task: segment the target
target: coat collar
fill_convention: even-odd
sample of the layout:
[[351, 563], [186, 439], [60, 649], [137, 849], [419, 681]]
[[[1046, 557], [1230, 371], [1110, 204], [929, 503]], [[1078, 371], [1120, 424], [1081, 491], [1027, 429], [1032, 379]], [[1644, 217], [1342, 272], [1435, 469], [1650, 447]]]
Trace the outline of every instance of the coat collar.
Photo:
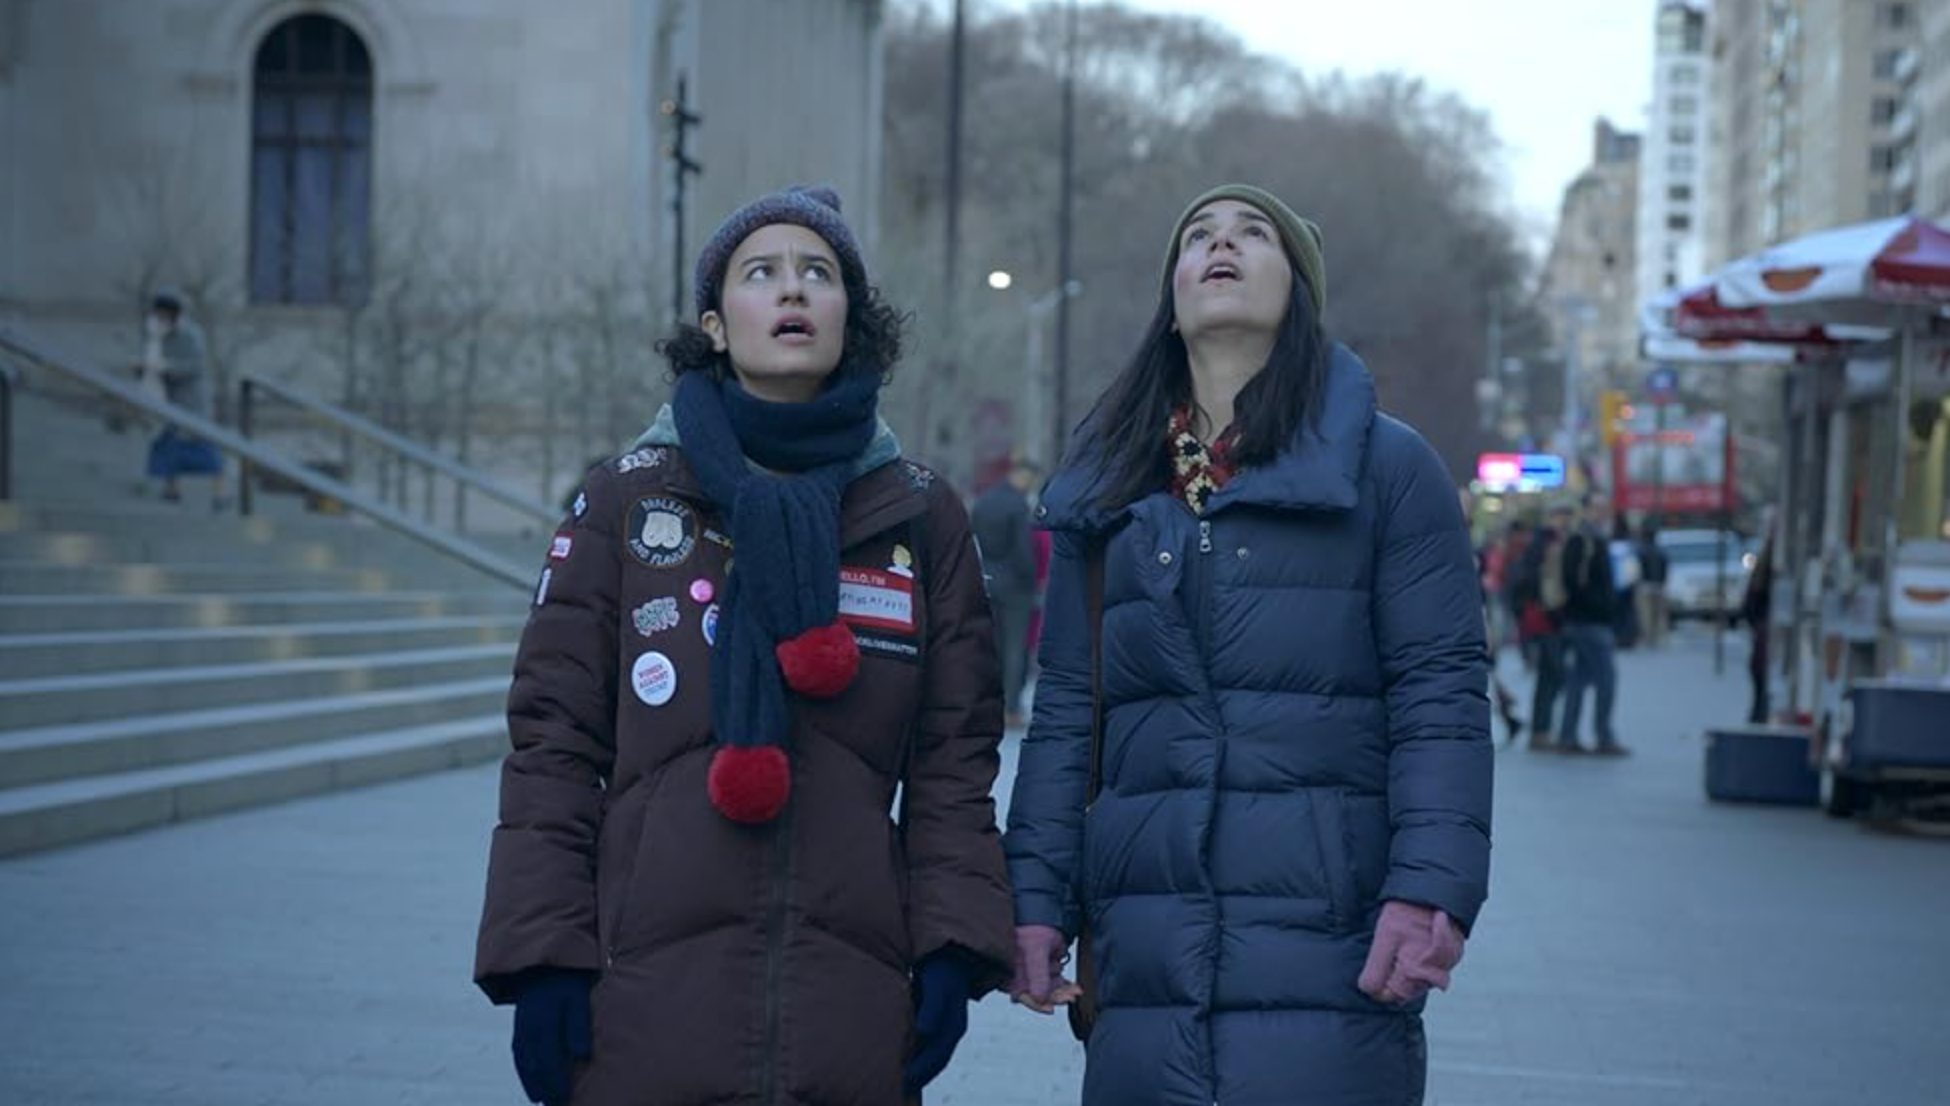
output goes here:
[[[875, 432], [866, 449], [855, 459], [852, 478], [856, 480], [900, 458], [901, 448], [898, 439], [885, 419], [876, 417]], [[633, 448], [652, 446], [681, 447], [682, 443], [676, 426], [673, 409], [670, 404], [664, 404], [650, 426], [640, 434], [633, 444]]]
[[[1367, 368], [1353, 352], [1337, 343], [1330, 354], [1317, 427], [1301, 427], [1291, 444], [1270, 464], [1247, 469], [1234, 476], [1207, 504], [1208, 515], [1238, 504], [1289, 510], [1347, 511], [1359, 503], [1359, 483], [1376, 409], [1375, 389]], [[1091, 501], [1100, 470], [1095, 457], [1082, 457], [1061, 468], [1044, 489], [1037, 525], [1051, 529], [1102, 530], [1123, 512], [1105, 512]]]
[[[928, 511], [928, 491], [936, 479], [934, 472], [898, 456], [898, 443], [894, 443], [892, 463], [883, 462], [870, 470], [856, 475], [843, 494], [839, 522], [841, 546], [843, 550]], [[664, 441], [653, 434], [659, 424], [655, 424], [638, 440], [637, 447], [652, 446], [668, 449], [665, 461], [654, 470], [656, 484], [671, 495], [701, 503], [710, 502], [674, 435]], [[891, 430], [884, 436], [891, 440]]]

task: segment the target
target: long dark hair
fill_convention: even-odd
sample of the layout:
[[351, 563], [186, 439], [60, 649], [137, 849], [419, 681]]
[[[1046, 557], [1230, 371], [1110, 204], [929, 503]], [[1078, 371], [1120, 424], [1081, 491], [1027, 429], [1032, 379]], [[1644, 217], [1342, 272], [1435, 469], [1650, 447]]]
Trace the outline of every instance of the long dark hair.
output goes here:
[[[883, 301], [878, 287], [847, 275], [844, 281], [849, 298], [840, 365], [834, 371], [833, 378], [856, 371], [875, 372], [883, 385], [889, 381], [902, 353], [903, 332], [909, 316]], [[690, 372], [705, 371], [720, 381], [732, 372], [728, 354], [717, 351], [708, 333], [693, 323], [679, 322], [653, 348], [667, 360], [672, 380]]]
[[[1070, 450], [1069, 463], [1086, 463], [1095, 469], [1092, 500], [1100, 510], [1117, 510], [1165, 486], [1170, 477], [1169, 455], [1163, 437], [1173, 409], [1193, 401], [1187, 350], [1182, 336], [1174, 330], [1175, 300], [1167, 278], [1156, 312], [1128, 364], [1086, 417]], [[1302, 275], [1293, 268], [1291, 297], [1265, 367], [1243, 386], [1233, 405], [1239, 434], [1232, 453], [1238, 468], [1267, 463], [1289, 446], [1303, 425], [1316, 426], [1329, 346]]]

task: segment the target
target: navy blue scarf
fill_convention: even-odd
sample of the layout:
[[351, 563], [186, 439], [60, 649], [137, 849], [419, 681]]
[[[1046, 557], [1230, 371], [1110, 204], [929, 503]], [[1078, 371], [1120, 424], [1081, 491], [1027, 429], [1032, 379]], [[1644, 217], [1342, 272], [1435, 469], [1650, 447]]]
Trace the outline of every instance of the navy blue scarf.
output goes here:
[[754, 397], [729, 376], [720, 382], [701, 372], [685, 373], [676, 386], [672, 409], [685, 455], [707, 496], [726, 517], [735, 553], [735, 568], [726, 583], [711, 672], [713, 726], [721, 747], [785, 746], [791, 723], [777, 647], [804, 633], [837, 623], [840, 561], [839, 508], [856, 459], [867, 449], [877, 429], [878, 374], [843, 367], [813, 401], [777, 404]]

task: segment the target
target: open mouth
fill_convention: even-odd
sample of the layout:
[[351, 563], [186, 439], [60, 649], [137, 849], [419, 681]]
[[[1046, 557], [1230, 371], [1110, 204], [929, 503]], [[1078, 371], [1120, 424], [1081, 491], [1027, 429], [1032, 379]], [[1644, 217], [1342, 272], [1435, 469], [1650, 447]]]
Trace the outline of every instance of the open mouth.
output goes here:
[[795, 316], [787, 316], [776, 323], [771, 333], [774, 338], [793, 338], [810, 339], [816, 337], [817, 330], [806, 318]]
[[1236, 266], [1226, 262], [1218, 262], [1208, 267], [1201, 277], [1201, 283], [1209, 283], [1217, 281], [1237, 281], [1241, 279], [1241, 275]]

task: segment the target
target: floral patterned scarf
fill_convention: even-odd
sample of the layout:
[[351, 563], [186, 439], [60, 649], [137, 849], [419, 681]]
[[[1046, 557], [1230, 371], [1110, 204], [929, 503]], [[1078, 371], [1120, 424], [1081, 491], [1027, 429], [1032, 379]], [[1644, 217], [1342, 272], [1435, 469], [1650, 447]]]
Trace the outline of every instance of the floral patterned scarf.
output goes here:
[[1222, 488], [1236, 471], [1230, 455], [1236, 446], [1238, 432], [1236, 424], [1229, 427], [1210, 445], [1199, 439], [1193, 430], [1193, 409], [1189, 403], [1174, 409], [1168, 424], [1167, 438], [1173, 469], [1171, 493], [1186, 503], [1194, 515], [1202, 515], [1207, 498]]

